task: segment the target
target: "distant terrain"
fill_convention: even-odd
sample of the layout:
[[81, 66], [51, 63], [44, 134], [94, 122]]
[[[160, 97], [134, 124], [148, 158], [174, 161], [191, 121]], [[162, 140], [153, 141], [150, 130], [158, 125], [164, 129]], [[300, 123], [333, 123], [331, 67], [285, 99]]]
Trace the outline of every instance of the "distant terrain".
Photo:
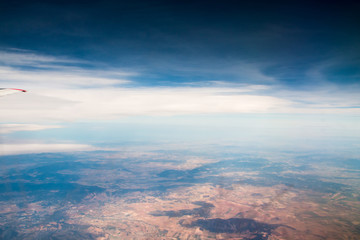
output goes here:
[[234, 153], [225, 157], [173, 152], [144, 152], [140, 153], [108, 151], [97, 151], [68, 154], [55, 153], [0, 156], [0, 239], [7, 239], [358, 239], [360, 235], [360, 196], [359, 192], [360, 160], [356, 159], [331, 160], [329, 156], [316, 156], [317, 162], [304, 155], [294, 155], [288, 160], [277, 160]]

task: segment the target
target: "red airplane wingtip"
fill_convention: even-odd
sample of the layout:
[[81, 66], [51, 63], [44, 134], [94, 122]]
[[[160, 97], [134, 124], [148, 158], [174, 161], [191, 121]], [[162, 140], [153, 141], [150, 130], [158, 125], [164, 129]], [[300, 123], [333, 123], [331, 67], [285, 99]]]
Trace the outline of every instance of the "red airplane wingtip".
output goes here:
[[23, 89], [11, 88], [12, 90], [16, 90], [24, 92], [28, 92], [27, 91]]

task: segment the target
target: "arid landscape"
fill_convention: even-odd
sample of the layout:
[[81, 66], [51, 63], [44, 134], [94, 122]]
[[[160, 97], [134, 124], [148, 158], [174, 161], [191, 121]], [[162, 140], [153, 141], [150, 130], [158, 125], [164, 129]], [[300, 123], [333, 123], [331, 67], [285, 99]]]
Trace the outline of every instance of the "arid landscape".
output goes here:
[[291, 159], [287, 161], [275, 161], [238, 154], [233, 154], [225, 159], [209, 158], [205, 156], [167, 152], [149, 152], [140, 153], [126, 152], [87, 152], [72, 154], [35, 154], [1, 157], [1, 202], [0, 235], [2, 239], [358, 239], [360, 235], [360, 199], [358, 185], [359, 175], [358, 160], [342, 160], [343, 166], [325, 165], [321, 162], [311, 165], [297, 157], [296, 165]]

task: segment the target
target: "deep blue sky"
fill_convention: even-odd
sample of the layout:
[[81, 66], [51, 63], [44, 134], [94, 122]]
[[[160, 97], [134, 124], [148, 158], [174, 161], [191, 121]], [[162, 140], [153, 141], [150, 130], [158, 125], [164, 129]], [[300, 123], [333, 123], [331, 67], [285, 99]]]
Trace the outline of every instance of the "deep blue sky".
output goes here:
[[185, 82], [197, 82], [215, 80], [239, 83], [264, 83], [260, 80], [242, 77], [240, 66], [254, 65], [264, 74], [275, 79], [286, 87], [301, 87], [312, 86], [324, 81], [341, 85], [356, 84], [360, 83], [360, 2], [352, 1], [271, 1], [155, 1], [0, 1], [0, 48], [7, 51], [12, 48], [30, 50], [40, 54], [69, 57], [87, 61], [85, 67], [102, 69], [113, 68], [133, 69], [144, 74], [139, 81], [146, 85], [174, 85]]

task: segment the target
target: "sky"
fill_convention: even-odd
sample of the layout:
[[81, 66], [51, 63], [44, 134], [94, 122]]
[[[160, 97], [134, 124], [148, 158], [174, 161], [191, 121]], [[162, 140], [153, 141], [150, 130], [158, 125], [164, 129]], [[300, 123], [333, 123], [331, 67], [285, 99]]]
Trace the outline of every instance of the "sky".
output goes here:
[[[16, 152], [19, 143], [26, 149], [59, 149], [90, 148], [111, 138], [115, 141], [161, 139], [165, 141], [176, 139], [188, 139], [200, 141], [207, 139], [237, 139], [241, 135], [256, 142], [263, 135], [267, 141], [272, 138], [284, 142], [295, 135], [305, 142], [309, 139], [334, 137], [351, 138], [355, 142], [360, 138], [360, 4], [355, 1], [246, 1], [43, 1], [0, 1], [0, 87], [26, 88], [27, 93], [0, 97], [1, 125], [0, 129], [3, 152]], [[127, 137], [113, 139], [113, 133]], [[76, 129], [82, 129], [81, 133], [76, 134]]]

